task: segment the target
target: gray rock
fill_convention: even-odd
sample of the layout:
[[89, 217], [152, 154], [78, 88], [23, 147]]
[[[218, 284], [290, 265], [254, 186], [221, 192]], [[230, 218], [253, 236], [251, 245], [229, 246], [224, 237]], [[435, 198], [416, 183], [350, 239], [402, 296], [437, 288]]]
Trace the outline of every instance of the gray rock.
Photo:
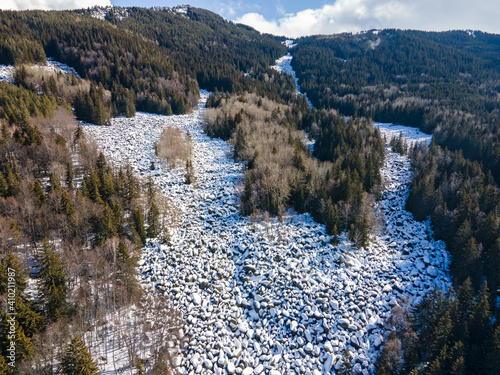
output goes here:
[[196, 305], [200, 305], [202, 301], [202, 300], [201, 296], [197, 293], [192, 293], [191, 298], [192, 302]]

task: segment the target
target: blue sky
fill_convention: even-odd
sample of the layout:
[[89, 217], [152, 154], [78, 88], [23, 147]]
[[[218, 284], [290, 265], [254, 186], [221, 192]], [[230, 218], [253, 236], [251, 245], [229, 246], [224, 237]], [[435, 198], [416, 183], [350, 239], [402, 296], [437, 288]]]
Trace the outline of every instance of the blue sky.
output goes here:
[[66, 9], [83, 8], [95, 5], [140, 6], [144, 7], [161, 6], [174, 6], [188, 3], [193, 6], [211, 10], [229, 20], [250, 25], [260, 31], [291, 37], [316, 34], [329, 34], [348, 31], [355, 32], [364, 30], [386, 28], [414, 29], [436, 31], [456, 29], [466, 29], [479, 30], [500, 34], [500, 7], [497, 0], [336, 0], [332, 1], [316, 0], [260, 0], [254, 1], [232, 0], [141, 0], [2, 0], [0, 8], [7, 9]]
[[[205, 0], [177, 1], [147, 0], [147, 6], [172, 6], [184, 4], [188, 4], [197, 7], [211, 10], [219, 14], [225, 18], [232, 20], [242, 16], [247, 13], [255, 12], [260, 14], [269, 19], [278, 18], [286, 13], [298, 12], [304, 8], [304, 1], [277, 1], [273, 0], [263, 1], [264, 0], [254, 1], [222, 0]], [[138, 4], [137, 0], [110, 0], [114, 5], [123, 6], [132, 6]], [[324, 1], [318, 1], [315, 0], [307, 2], [308, 6], [319, 7], [323, 5]]]

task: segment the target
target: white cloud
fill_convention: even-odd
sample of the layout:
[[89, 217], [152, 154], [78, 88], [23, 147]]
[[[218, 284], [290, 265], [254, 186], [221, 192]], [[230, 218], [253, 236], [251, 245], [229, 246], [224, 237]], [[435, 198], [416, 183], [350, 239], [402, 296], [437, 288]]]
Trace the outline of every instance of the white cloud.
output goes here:
[[97, 6], [111, 6], [110, 0], [3, 0], [0, 9], [7, 10], [25, 10], [32, 9], [52, 10], [75, 9], [79, 9]]
[[355, 32], [363, 30], [386, 28], [417, 29], [423, 30], [438, 31], [454, 29], [473, 29], [496, 33], [500, 33], [500, 8], [495, 0], [477, 0], [473, 2], [469, 0], [339, 0], [317, 9], [306, 9], [294, 14], [288, 14], [277, 20], [269, 20], [257, 13], [248, 13], [236, 19], [235, 22], [246, 24], [251, 26], [262, 32], [291, 37], [319, 34], [329, 34], [343, 32]]

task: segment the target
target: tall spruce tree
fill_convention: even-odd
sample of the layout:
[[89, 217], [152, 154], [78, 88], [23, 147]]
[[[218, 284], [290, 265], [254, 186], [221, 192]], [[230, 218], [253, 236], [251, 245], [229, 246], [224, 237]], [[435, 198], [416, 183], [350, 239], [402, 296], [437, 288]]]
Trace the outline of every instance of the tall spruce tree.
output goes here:
[[43, 243], [43, 252], [40, 269], [41, 289], [41, 294], [42, 300], [46, 305], [48, 316], [52, 321], [56, 321], [64, 315], [66, 307], [66, 300], [67, 288], [66, 277], [64, 269], [64, 264], [59, 254], [49, 242], [45, 239]]
[[61, 362], [63, 375], [99, 375], [98, 367], [92, 359], [91, 355], [82, 339], [76, 336], [72, 338], [72, 339], [65, 352]]

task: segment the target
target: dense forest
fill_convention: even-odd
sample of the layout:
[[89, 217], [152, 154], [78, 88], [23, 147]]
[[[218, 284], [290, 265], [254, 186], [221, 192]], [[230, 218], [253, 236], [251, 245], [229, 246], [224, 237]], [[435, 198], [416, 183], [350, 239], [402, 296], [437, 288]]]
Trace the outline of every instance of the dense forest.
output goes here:
[[[2, 257], [0, 261], [0, 295], [7, 295], [15, 285], [15, 298], [12, 302], [17, 313], [14, 326], [10, 327], [4, 299], [1, 311], [4, 327], [0, 334], [0, 373], [8, 374], [13, 364], [17, 374], [46, 374], [61, 370], [65, 374], [82, 373], [79, 366], [90, 374], [97, 374], [97, 368], [81, 339], [99, 319], [112, 312], [133, 304], [146, 304], [136, 276], [135, 264], [140, 249], [148, 238], [167, 238], [164, 213], [172, 209], [156, 192], [155, 186], [149, 181], [139, 181], [130, 168], [113, 168], [92, 142], [86, 139], [63, 96], [57, 95], [65, 79], [74, 81], [74, 86], [85, 86], [85, 82], [53, 73], [38, 93], [34, 89], [37, 81], [48, 77], [32, 76], [22, 67], [16, 73], [17, 86], [0, 82], [0, 119], [1, 129], [0, 152], [0, 215]], [[154, 373], [163, 374], [164, 351], [158, 343], [154, 360], [149, 365]], [[15, 332], [16, 342], [15, 363], [9, 359], [10, 332]], [[131, 366], [136, 366], [137, 356], [131, 359]], [[167, 314], [176, 314], [166, 308]]]
[[466, 158], [479, 161], [492, 172], [497, 184], [500, 180], [500, 159], [499, 120], [500, 103], [498, 99], [500, 72], [496, 63], [500, 57], [498, 35], [479, 33], [474, 37], [465, 32], [459, 31], [440, 33], [430, 33], [411, 31], [383, 30], [354, 35], [346, 34], [301, 38], [293, 54], [292, 64], [297, 73], [300, 85], [317, 108], [332, 108], [347, 116], [363, 116], [381, 122], [390, 122], [417, 127], [428, 133], [433, 132], [438, 144], [451, 150], [461, 150]]
[[[128, 8], [126, 18], [116, 16], [122, 9], [113, 7], [108, 13], [105, 21], [93, 17], [86, 11], [44, 12], [12, 12], [4, 11], [0, 13], [0, 64], [15, 64], [44, 62], [48, 56], [73, 67], [81, 77], [89, 81], [91, 87], [101, 87], [108, 92], [103, 111], [101, 103], [95, 103], [95, 94], [84, 88], [76, 98], [75, 110], [79, 119], [104, 125], [111, 116], [123, 115], [131, 116], [138, 110], [169, 115], [187, 113], [197, 104], [198, 87], [231, 92], [255, 91], [284, 101], [292, 95], [293, 82], [290, 77], [280, 75], [269, 69], [269, 65], [287, 49], [274, 37], [263, 35], [247, 27], [230, 23], [215, 14], [201, 9], [189, 8], [187, 16], [178, 15], [167, 9], [155, 10], [140, 8]], [[105, 115], [92, 115], [93, 110], [101, 110]]]
[[[303, 88], [317, 108], [334, 109], [347, 116], [364, 116], [380, 122], [391, 122], [417, 127], [435, 136], [430, 147], [421, 146], [408, 150], [415, 176], [406, 208], [420, 221], [430, 216], [436, 237], [445, 241], [451, 256], [450, 268], [456, 291], [438, 292], [428, 295], [422, 303], [407, 311], [396, 311], [387, 328], [393, 330], [379, 358], [379, 374], [490, 374], [499, 372], [498, 353], [498, 307], [500, 252], [500, 192], [497, 185], [500, 180], [499, 104], [500, 72], [498, 66], [500, 38], [496, 35], [458, 31], [441, 33], [430, 33], [415, 31], [384, 30], [377, 32], [300, 38], [292, 62]], [[399, 152], [406, 152], [403, 146]]]

